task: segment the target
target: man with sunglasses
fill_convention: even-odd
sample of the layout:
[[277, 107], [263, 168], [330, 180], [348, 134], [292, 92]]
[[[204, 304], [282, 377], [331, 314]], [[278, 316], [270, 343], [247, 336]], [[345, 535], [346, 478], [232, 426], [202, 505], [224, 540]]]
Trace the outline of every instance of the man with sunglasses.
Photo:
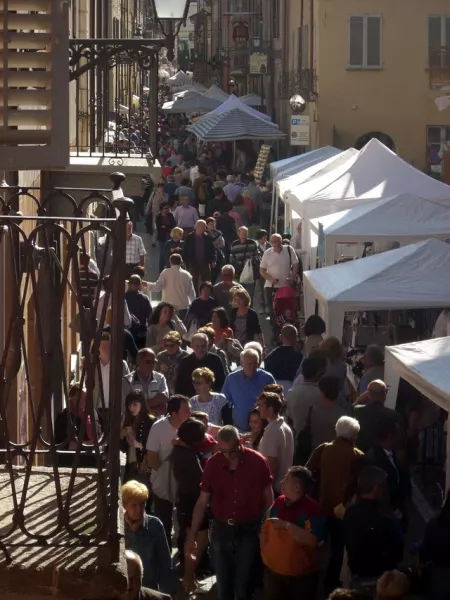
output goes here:
[[200, 496], [194, 510], [191, 528], [187, 540], [187, 556], [195, 556], [197, 550], [195, 541], [205, 515], [208, 505], [212, 507], [213, 522], [211, 537], [212, 554], [215, 567], [219, 600], [246, 600], [252, 597], [256, 580], [256, 571], [260, 555], [259, 536], [261, 519], [273, 503], [272, 478], [267, 460], [259, 453], [242, 445], [238, 431], [235, 427], [228, 425], [221, 428], [218, 434], [218, 451], [207, 461], [203, 474]]
[[168, 396], [169, 394], [166, 380], [164, 376], [154, 370], [156, 359], [155, 353], [149, 348], [142, 348], [137, 355], [137, 369], [123, 378], [123, 398], [133, 391], [137, 390], [143, 393], [147, 401], [147, 405], [149, 412], [156, 416], [166, 415]]

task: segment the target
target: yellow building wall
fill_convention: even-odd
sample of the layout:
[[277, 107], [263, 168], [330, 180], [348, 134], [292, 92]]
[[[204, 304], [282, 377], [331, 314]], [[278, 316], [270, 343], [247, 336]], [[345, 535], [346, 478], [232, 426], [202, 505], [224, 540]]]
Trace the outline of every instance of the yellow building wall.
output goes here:
[[[380, 131], [391, 136], [400, 155], [419, 169], [424, 169], [426, 165], [426, 125], [450, 125], [450, 109], [439, 113], [433, 100], [443, 93], [429, 88], [428, 55], [428, 15], [450, 14], [450, 0], [316, 0], [315, 13], [315, 66], [318, 78], [318, 111], [317, 136], [313, 136], [314, 146], [323, 146], [335, 142], [341, 147], [350, 147], [363, 134], [373, 131]], [[382, 70], [348, 70], [349, 28], [348, 20], [350, 15], [381, 14], [383, 18], [382, 27]], [[299, 0], [291, 0], [295, 5]]]

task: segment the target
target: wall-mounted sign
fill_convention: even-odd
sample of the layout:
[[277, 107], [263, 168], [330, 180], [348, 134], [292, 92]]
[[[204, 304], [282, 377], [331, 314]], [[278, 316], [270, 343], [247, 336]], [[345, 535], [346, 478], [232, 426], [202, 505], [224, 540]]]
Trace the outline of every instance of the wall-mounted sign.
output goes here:
[[249, 39], [249, 25], [247, 21], [241, 21], [239, 22], [233, 23], [233, 41], [238, 44], [242, 43], [246, 43]]
[[310, 117], [301, 115], [291, 115], [290, 136], [290, 144], [297, 146], [310, 146]]
[[263, 53], [255, 52], [250, 55], [250, 74], [254, 75], [267, 74], [267, 55]]

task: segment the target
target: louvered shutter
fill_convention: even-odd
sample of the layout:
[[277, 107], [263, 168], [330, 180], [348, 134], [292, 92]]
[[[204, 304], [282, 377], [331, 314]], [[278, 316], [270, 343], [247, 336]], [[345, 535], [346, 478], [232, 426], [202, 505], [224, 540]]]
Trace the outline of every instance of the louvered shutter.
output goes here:
[[52, 169], [69, 165], [69, 29], [67, 0], [1, 0], [0, 5], [0, 170]]

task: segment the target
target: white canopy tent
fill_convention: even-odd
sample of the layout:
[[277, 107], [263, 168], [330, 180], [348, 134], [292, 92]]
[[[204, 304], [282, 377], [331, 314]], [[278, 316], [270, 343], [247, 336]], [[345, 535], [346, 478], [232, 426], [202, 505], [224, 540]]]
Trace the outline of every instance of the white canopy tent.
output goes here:
[[225, 92], [218, 86], [214, 84], [204, 92], [205, 96], [219, 100], [223, 102], [231, 96]]
[[392, 196], [396, 194], [407, 192], [429, 200], [434, 200], [450, 205], [450, 186], [435, 180], [407, 163], [376, 139], [372, 139], [361, 151], [337, 168], [325, 174], [319, 173], [312, 179], [287, 193], [287, 199], [301, 216], [308, 219], [314, 218], [349, 208], [362, 199], [373, 199]]
[[[219, 106], [201, 118], [203, 120], [237, 109], [253, 117], [256, 117], [274, 125], [271, 120], [269, 116], [254, 109], [247, 105], [242, 103], [239, 98], [234, 95], [230, 95], [226, 100], [221, 102]], [[203, 95], [206, 96], [206, 93]]]
[[[450, 413], [450, 337], [443, 337], [385, 348], [385, 382], [389, 387], [386, 404], [391, 408], [395, 407], [400, 378], [406, 380], [420, 392], [443, 409]], [[450, 486], [450, 434], [447, 432], [446, 491]]]
[[305, 271], [303, 279], [304, 283], [305, 317], [314, 314], [316, 299], [319, 306], [319, 313], [325, 320], [327, 334], [341, 338], [345, 311], [381, 310], [436, 307], [445, 307], [449, 305], [450, 291], [450, 245], [435, 239], [429, 239], [418, 243], [345, 263], [329, 266], [313, 271]]
[[238, 99], [245, 104], [249, 106], [262, 106], [266, 103], [265, 102], [260, 96], [254, 93], [251, 93], [246, 95], [238, 97], [240, 98]]
[[288, 158], [273, 162], [270, 165], [270, 174], [271, 178], [280, 178], [284, 176], [289, 176], [295, 174], [295, 169], [301, 170], [312, 164], [316, 164], [328, 158], [338, 155], [341, 151], [331, 146], [325, 146], [325, 147], [317, 149], [298, 155], [293, 156]]
[[168, 78], [168, 82], [171, 87], [173, 88], [191, 85], [193, 84], [191, 77], [181, 70], [171, 77]]
[[372, 139], [360, 152], [336, 168], [321, 171], [307, 181], [286, 193], [284, 197], [290, 205], [304, 220], [302, 231], [302, 246], [305, 250], [310, 251], [310, 230], [309, 223], [311, 219], [345, 210], [372, 200], [406, 192], [450, 205], [450, 186], [440, 182], [423, 173], [404, 161], [376, 139]]
[[194, 93], [177, 99], [173, 101], [164, 103], [162, 109], [166, 112], [171, 114], [190, 113], [207, 113], [220, 105], [221, 102], [198, 93]]
[[321, 158], [311, 160], [306, 167], [295, 174], [286, 176], [286, 174], [282, 175], [277, 181], [276, 185], [278, 194], [286, 201], [287, 201], [298, 214], [302, 215], [301, 208], [301, 203], [293, 195], [293, 202], [291, 202], [292, 193], [308, 182], [314, 182], [316, 178], [331, 177], [333, 171], [337, 169], [342, 170], [348, 162], [352, 162], [359, 152], [355, 149], [351, 148], [325, 159]]
[[[386, 245], [396, 242], [403, 246], [433, 237], [445, 241], [450, 238], [450, 208], [434, 202], [406, 193], [370, 202], [341, 212], [311, 220], [311, 233], [318, 237], [319, 223], [322, 223], [325, 242], [325, 264], [333, 265], [336, 257], [336, 248], [339, 243], [356, 243], [375, 242], [380, 248], [387, 249]], [[313, 239], [310, 246], [314, 247]]]

